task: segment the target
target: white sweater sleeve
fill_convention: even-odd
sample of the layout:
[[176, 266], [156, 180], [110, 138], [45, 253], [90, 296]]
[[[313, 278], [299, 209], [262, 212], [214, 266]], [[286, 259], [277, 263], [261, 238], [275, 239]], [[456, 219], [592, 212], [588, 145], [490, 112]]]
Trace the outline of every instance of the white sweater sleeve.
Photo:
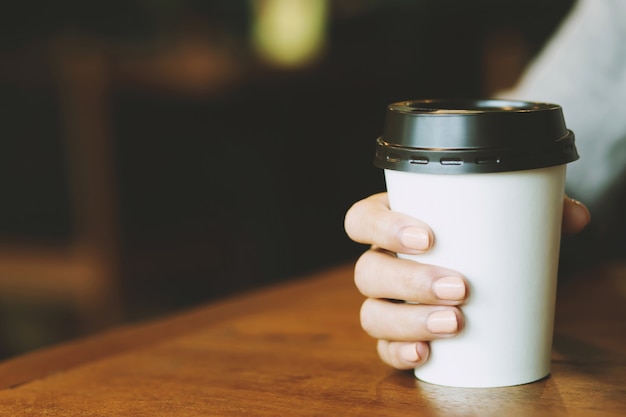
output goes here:
[[504, 94], [508, 97], [533, 101], [553, 102], [562, 106], [567, 126], [575, 133], [576, 143], [581, 159], [568, 165], [567, 192], [584, 202], [592, 209], [609, 199], [612, 190], [621, 180], [626, 172], [626, 0], [579, 0], [552, 38], [528, 68], [514, 89]]

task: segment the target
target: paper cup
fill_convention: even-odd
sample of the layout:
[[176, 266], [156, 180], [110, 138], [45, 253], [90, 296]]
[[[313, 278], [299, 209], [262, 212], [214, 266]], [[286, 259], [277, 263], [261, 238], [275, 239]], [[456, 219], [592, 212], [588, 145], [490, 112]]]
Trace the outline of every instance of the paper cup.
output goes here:
[[467, 278], [470, 287], [468, 300], [461, 306], [465, 319], [465, 328], [454, 338], [431, 341], [431, 355], [427, 362], [414, 371], [418, 379], [435, 384], [462, 387], [494, 387], [516, 385], [535, 381], [549, 375], [566, 163], [578, 159], [572, 132], [565, 128], [561, 108], [552, 104], [493, 100], [471, 101], [446, 101], [429, 100], [395, 103], [389, 106], [384, 135], [378, 139], [375, 164], [384, 169], [391, 209], [420, 219], [431, 227], [436, 238], [430, 252], [416, 256], [398, 255], [418, 262], [439, 265], [457, 270]]

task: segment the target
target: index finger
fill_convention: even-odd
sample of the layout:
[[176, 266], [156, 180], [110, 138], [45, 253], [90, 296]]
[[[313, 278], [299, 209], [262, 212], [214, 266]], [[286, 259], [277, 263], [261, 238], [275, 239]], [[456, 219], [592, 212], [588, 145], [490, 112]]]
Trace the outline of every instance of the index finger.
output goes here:
[[356, 242], [373, 245], [396, 253], [413, 254], [419, 254], [425, 252], [432, 246], [434, 239], [431, 229], [424, 223], [407, 215], [391, 211], [388, 200], [387, 193], [378, 193], [357, 202], [347, 211], [344, 224], [345, 230], [349, 237]]

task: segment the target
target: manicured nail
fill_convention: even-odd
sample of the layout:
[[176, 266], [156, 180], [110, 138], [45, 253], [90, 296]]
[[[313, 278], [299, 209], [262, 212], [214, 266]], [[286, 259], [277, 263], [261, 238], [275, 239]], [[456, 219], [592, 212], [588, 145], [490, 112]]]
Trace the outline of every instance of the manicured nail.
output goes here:
[[576, 207], [575, 212], [577, 217], [583, 221], [588, 223], [590, 216], [588, 209], [579, 201], [575, 199], [568, 197], [571, 203]]
[[579, 201], [571, 197], [567, 196], [566, 198], [572, 203], [576, 205], [581, 205], [583, 204]]
[[466, 290], [465, 285], [462, 279], [458, 277], [451, 276], [449, 277], [443, 277], [436, 280], [433, 284], [433, 290], [435, 294], [439, 299], [444, 300], [457, 301], [465, 299]]
[[430, 248], [430, 240], [429, 235], [427, 231], [421, 228], [417, 227], [406, 227], [402, 232], [401, 239], [402, 243], [405, 247], [417, 250], [424, 251]]
[[440, 310], [432, 313], [428, 316], [427, 321], [427, 327], [431, 333], [436, 334], [450, 334], [455, 333], [458, 329], [458, 324], [457, 320], [456, 315], [453, 311], [449, 310]]
[[403, 361], [411, 363], [417, 363], [420, 359], [419, 353], [417, 351], [417, 346], [414, 344], [408, 344], [400, 346], [399, 353]]

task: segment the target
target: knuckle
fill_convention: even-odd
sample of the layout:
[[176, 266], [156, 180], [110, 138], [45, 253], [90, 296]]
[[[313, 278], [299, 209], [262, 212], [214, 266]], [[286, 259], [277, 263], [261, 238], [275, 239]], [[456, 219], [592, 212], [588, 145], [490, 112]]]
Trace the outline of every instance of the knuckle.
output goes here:
[[381, 360], [387, 365], [400, 370], [409, 369], [413, 367], [413, 364], [408, 364], [404, 362], [399, 351], [399, 344], [397, 343], [384, 340], [379, 340], [378, 346], [378, 354]]
[[376, 325], [375, 314], [373, 314], [373, 299], [368, 299], [361, 305], [360, 316], [360, 320], [362, 329], [369, 335], [372, 337], [375, 337], [376, 331], [377, 326]]
[[358, 201], [351, 206], [346, 213], [344, 220], [344, 228], [347, 234], [352, 240], [356, 240], [357, 238], [356, 234], [360, 223], [361, 214], [363, 203], [363, 201]]
[[371, 270], [371, 266], [372, 256], [369, 250], [361, 255], [358, 259], [355, 264], [354, 271], [354, 281], [357, 288], [362, 294], [365, 294], [367, 287], [367, 279]]
[[377, 345], [377, 351], [378, 355], [382, 362], [388, 365], [389, 366], [396, 367], [394, 362], [390, 356], [389, 351], [389, 342], [385, 340], [378, 340]]

